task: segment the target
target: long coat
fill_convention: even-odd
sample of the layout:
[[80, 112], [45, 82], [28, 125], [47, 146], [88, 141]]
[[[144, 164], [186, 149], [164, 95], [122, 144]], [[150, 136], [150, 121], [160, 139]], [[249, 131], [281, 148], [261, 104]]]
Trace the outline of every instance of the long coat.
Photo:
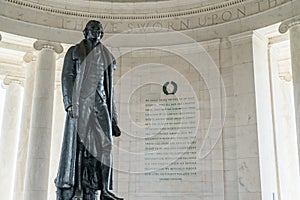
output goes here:
[[[63, 141], [58, 172], [55, 181], [56, 187], [61, 188], [69, 188], [75, 186], [76, 174], [76, 169], [80, 164], [77, 159], [77, 145], [79, 140], [85, 144], [90, 142], [97, 141], [97, 134], [102, 131], [96, 119], [94, 110], [96, 102], [95, 103], [95, 98], [97, 87], [99, 80], [99, 67], [94, 67], [97, 65], [103, 65], [105, 70], [104, 73], [104, 86], [107, 106], [110, 118], [116, 125], [117, 121], [117, 116], [114, 108], [113, 95], [113, 71], [115, 68], [115, 59], [106, 47], [100, 43], [96, 47], [92, 48], [88, 41], [84, 39], [80, 43], [75, 46], [70, 47], [66, 54], [63, 67], [62, 76], [62, 89], [64, 106], [66, 110], [71, 106], [72, 106], [75, 118], [71, 118], [67, 114], [66, 118]], [[87, 150], [95, 157], [97, 157], [97, 153], [102, 150], [98, 148], [97, 142], [93, 143], [95, 144], [88, 145]], [[110, 187], [112, 189], [112, 183]]]

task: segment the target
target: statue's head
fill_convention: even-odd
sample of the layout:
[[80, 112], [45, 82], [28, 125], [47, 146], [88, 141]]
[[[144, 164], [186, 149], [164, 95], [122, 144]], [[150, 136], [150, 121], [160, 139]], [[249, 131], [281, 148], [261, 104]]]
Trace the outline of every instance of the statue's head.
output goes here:
[[90, 20], [86, 25], [85, 29], [83, 30], [83, 34], [86, 39], [98, 39], [100, 40], [103, 36], [104, 34], [102, 25], [100, 21], [94, 20]]

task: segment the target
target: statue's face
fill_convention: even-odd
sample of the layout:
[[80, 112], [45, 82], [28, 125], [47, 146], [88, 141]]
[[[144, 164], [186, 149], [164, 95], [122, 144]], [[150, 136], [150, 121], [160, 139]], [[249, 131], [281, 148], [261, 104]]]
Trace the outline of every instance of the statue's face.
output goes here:
[[102, 27], [99, 23], [93, 22], [95, 23], [90, 23], [87, 27], [87, 39], [96, 39], [100, 40], [101, 39], [101, 35], [103, 30], [102, 31]]

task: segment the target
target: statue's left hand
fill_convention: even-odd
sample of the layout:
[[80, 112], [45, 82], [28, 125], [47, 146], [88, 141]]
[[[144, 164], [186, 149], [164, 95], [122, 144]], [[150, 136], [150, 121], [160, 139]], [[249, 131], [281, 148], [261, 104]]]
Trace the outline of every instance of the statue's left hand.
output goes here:
[[73, 111], [72, 106], [71, 106], [67, 108], [67, 113], [69, 117], [73, 118]]
[[112, 135], [116, 137], [119, 137], [121, 134], [120, 128], [115, 124], [113, 125], [112, 126]]

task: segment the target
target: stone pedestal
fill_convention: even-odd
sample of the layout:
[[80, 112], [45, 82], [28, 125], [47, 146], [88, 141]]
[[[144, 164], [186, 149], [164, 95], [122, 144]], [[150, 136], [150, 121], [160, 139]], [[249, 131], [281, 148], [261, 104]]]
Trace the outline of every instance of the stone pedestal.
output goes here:
[[294, 96], [295, 112], [296, 126], [297, 134], [298, 148], [298, 152], [299, 166], [300, 164], [300, 16], [296, 16], [296, 17], [289, 19], [285, 21], [280, 25], [279, 30], [281, 33], [285, 33], [289, 30], [290, 38], [291, 57], [292, 69], [293, 84], [294, 90]]
[[24, 187], [24, 183], [26, 168], [26, 161], [28, 149], [28, 143], [30, 123], [31, 115], [32, 101], [34, 81], [35, 69], [34, 71], [36, 62], [33, 53], [26, 53], [23, 59], [25, 63], [25, 74], [24, 93], [21, 122], [21, 125], [19, 135], [19, 139], [17, 151], [16, 169], [15, 174], [14, 184], [13, 199], [18, 200], [23, 199]]
[[14, 173], [16, 165], [17, 146], [18, 142], [19, 124], [21, 109], [22, 91], [20, 81], [11, 77], [6, 77], [3, 82], [6, 87], [7, 85], [3, 116], [2, 129], [1, 127], [0, 146], [0, 185], [1, 185], [0, 189], [1, 199], [5, 199], [10, 200], [12, 197], [14, 178]]
[[56, 59], [56, 53], [60, 53], [64, 50], [60, 44], [43, 41], [35, 41], [34, 46], [35, 50], [40, 50], [37, 61], [35, 80], [34, 87], [32, 110], [32, 115], [30, 128], [29, 145], [27, 161], [27, 167], [25, 181], [25, 189], [24, 194], [25, 200], [31, 200], [35, 199], [42, 200], [47, 200], [48, 179], [49, 175], [50, 152], [51, 144], [52, 122], [54, 90]]

